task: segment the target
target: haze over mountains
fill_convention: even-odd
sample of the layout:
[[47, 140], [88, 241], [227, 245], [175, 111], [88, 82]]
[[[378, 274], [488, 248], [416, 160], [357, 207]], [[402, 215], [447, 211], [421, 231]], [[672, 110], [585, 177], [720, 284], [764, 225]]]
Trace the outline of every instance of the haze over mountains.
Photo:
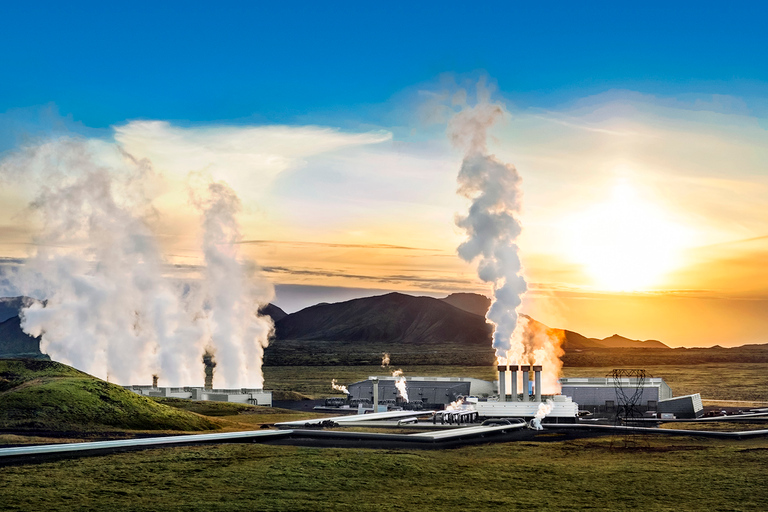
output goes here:
[[[262, 313], [271, 316], [275, 324], [275, 335], [265, 353], [265, 365], [340, 364], [378, 364], [384, 351], [390, 353], [394, 364], [493, 364], [495, 358], [491, 343], [491, 328], [484, 317], [491, 300], [481, 294], [459, 293], [440, 299], [396, 293], [329, 304], [321, 303], [288, 315], [273, 303], [262, 308]], [[721, 350], [717, 349], [671, 349], [660, 341], [652, 340], [642, 341], [629, 339], [618, 334], [602, 339], [590, 338], [572, 331], [551, 328], [531, 318], [526, 317], [534, 328], [548, 331], [562, 339], [566, 364], [575, 364], [589, 353], [593, 363], [596, 353], [610, 365], [634, 353], [630, 362], [658, 358], [672, 353]], [[39, 340], [21, 332], [18, 311], [32, 298], [16, 297], [0, 299], [0, 358], [15, 357], [48, 358], [39, 351]]]

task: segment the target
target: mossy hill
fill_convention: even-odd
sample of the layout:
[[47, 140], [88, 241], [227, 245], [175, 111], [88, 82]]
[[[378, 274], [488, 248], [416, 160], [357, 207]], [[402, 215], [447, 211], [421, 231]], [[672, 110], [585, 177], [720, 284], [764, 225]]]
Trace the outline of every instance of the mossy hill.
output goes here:
[[0, 430], [27, 430], [57, 432], [97, 431], [112, 430], [156, 430], [195, 431], [212, 430], [220, 428], [218, 423], [203, 416], [164, 405], [60, 363], [52, 361], [15, 359], [0, 359]]

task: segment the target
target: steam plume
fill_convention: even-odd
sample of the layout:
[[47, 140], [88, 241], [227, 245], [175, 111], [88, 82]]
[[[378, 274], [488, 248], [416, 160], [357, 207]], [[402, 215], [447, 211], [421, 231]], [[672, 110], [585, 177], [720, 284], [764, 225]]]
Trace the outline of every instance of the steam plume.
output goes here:
[[[156, 215], [149, 190], [160, 180], [147, 161], [137, 161], [113, 144], [71, 139], [60, 139], [22, 150], [0, 163], [0, 178], [38, 185], [28, 213], [37, 217], [40, 228], [35, 237], [32, 252], [21, 270], [8, 276], [12, 286], [25, 294], [47, 299], [45, 303], [34, 303], [22, 311], [22, 327], [28, 334], [42, 336], [41, 349], [56, 360], [68, 363], [86, 372], [124, 384], [142, 382], [154, 373], [171, 385], [195, 384], [204, 381], [202, 360], [206, 344], [218, 352], [219, 374], [228, 385], [261, 387], [260, 350], [253, 344], [242, 343], [238, 357], [232, 339], [265, 340], [269, 329], [264, 320], [253, 320], [245, 314], [244, 300], [269, 297], [269, 285], [256, 286], [246, 279], [248, 273], [221, 253], [216, 233], [232, 233], [234, 211], [222, 205], [236, 203], [236, 199], [214, 187], [205, 204], [205, 253], [207, 265], [203, 282], [191, 288], [170, 278], [151, 224]], [[234, 298], [222, 300], [226, 279], [234, 280], [226, 288], [234, 291]], [[235, 313], [224, 313], [230, 305], [241, 317], [233, 320]], [[253, 316], [258, 305], [252, 305]]]
[[273, 327], [270, 317], [258, 315], [259, 306], [267, 303], [273, 296], [272, 284], [258, 277], [258, 269], [252, 264], [241, 259], [238, 253], [239, 243], [242, 239], [236, 217], [241, 207], [239, 199], [233, 190], [223, 182], [209, 183], [205, 196], [201, 198], [193, 194], [193, 202], [203, 213], [203, 249], [205, 261], [204, 278], [202, 282], [205, 328], [220, 368], [217, 374], [221, 381], [217, 384], [227, 388], [254, 386], [260, 388], [263, 384], [262, 366], [263, 354]]
[[390, 363], [390, 357], [388, 353], [384, 353], [382, 358], [381, 365], [382, 368], [388, 367]]
[[[506, 114], [503, 106], [491, 102], [488, 91], [481, 82], [478, 86], [478, 99], [474, 106], [464, 106], [449, 122], [448, 133], [455, 146], [463, 150], [465, 154], [458, 177], [458, 193], [471, 201], [468, 214], [457, 217], [456, 224], [465, 231], [467, 238], [458, 248], [459, 257], [468, 262], [478, 261], [478, 275], [481, 280], [492, 285], [493, 301], [485, 317], [494, 327], [492, 343], [499, 361], [516, 363], [533, 356], [524, 342], [524, 331], [518, 324], [518, 309], [521, 304], [521, 298], [527, 288], [516, 242], [521, 232], [520, 216], [521, 208], [521, 177], [513, 165], [503, 162], [487, 152], [487, 131]], [[557, 378], [558, 367], [544, 370]], [[547, 382], [553, 381], [549, 376]]]
[[405, 402], [409, 402], [408, 392], [407, 391], [406, 378], [405, 378], [402, 370], [398, 369], [393, 372], [391, 376], [395, 377], [395, 386], [398, 390], [398, 394]]
[[337, 390], [335, 391], [340, 391], [346, 394], [349, 394], [348, 388], [344, 385], [340, 385], [337, 383], [337, 379], [332, 379], [331, 385], [332, 389]]

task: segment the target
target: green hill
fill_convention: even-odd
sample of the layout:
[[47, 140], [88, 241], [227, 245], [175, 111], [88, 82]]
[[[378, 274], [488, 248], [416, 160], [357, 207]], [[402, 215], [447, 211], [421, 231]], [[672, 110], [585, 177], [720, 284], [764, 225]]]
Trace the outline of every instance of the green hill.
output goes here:
[[101, 380], [63, 364], [51, 361], [16, 359], [0, 359], [0, 430], [41, 430], [54, 432], [71, 431], [96, 431], [108, 429], [197, 431], [219, 429], [219, 424], [205, 417], [161, 404], [116, 385]]

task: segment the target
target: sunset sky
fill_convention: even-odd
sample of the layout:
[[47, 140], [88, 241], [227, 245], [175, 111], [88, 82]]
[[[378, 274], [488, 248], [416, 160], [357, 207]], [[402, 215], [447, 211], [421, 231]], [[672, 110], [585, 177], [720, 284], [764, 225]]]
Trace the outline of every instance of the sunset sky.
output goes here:
[[[521, 310], [550, 325], [601, 338], [616, 333], [635, 339], [658, 339], [673, 347], [768, 343], [768, 62], [767, 6], [758, 2], [739, 3], [738, 9], [707, 2], [643, 3], [641, 8], [606, 2], [548, 4], [548, 8], [505, 2], [378, 3], [226, 3], [224, 8], [201, 2], [132, 3], [121, 7], [88, 2], [0, 6], [0, 168], [0, 269], [14, 268], [35, 250], [34, 235], [41, 225], [26, 207], [44, 184], [28, 151], [67, 138], [81, 140], [104, 166], [126, 155], [152, 166], [154, 179], [147, 184], [154, 214], [146, 219], [158, 236], [171, 272], [192, 274], [201, 262], [199, 217], [189, 198], [196, 179], [225, 180], [243, 202], [241, 253], [259, 264], [276, 287], [275, 303], [290, 312], [320, 301], [329, 302], [395, 290], [440, 297], [459, 290], [491, 294], [476, 276], [475, 266], [459, 260], [455, 250], [465, 237], [453, 219], [467, 209], [467, 201], [456, 194], [456, 178], [463, 156], [446, 137], [446, 124], [464, 102], [473, 103], [478, 83], [487, 83], [506, 116], [492, 130], [488, 151], [516, 166], [523, 180], [521, 257], [529, 287]], [[8, 176], [22, 168], [23, 180]]]

